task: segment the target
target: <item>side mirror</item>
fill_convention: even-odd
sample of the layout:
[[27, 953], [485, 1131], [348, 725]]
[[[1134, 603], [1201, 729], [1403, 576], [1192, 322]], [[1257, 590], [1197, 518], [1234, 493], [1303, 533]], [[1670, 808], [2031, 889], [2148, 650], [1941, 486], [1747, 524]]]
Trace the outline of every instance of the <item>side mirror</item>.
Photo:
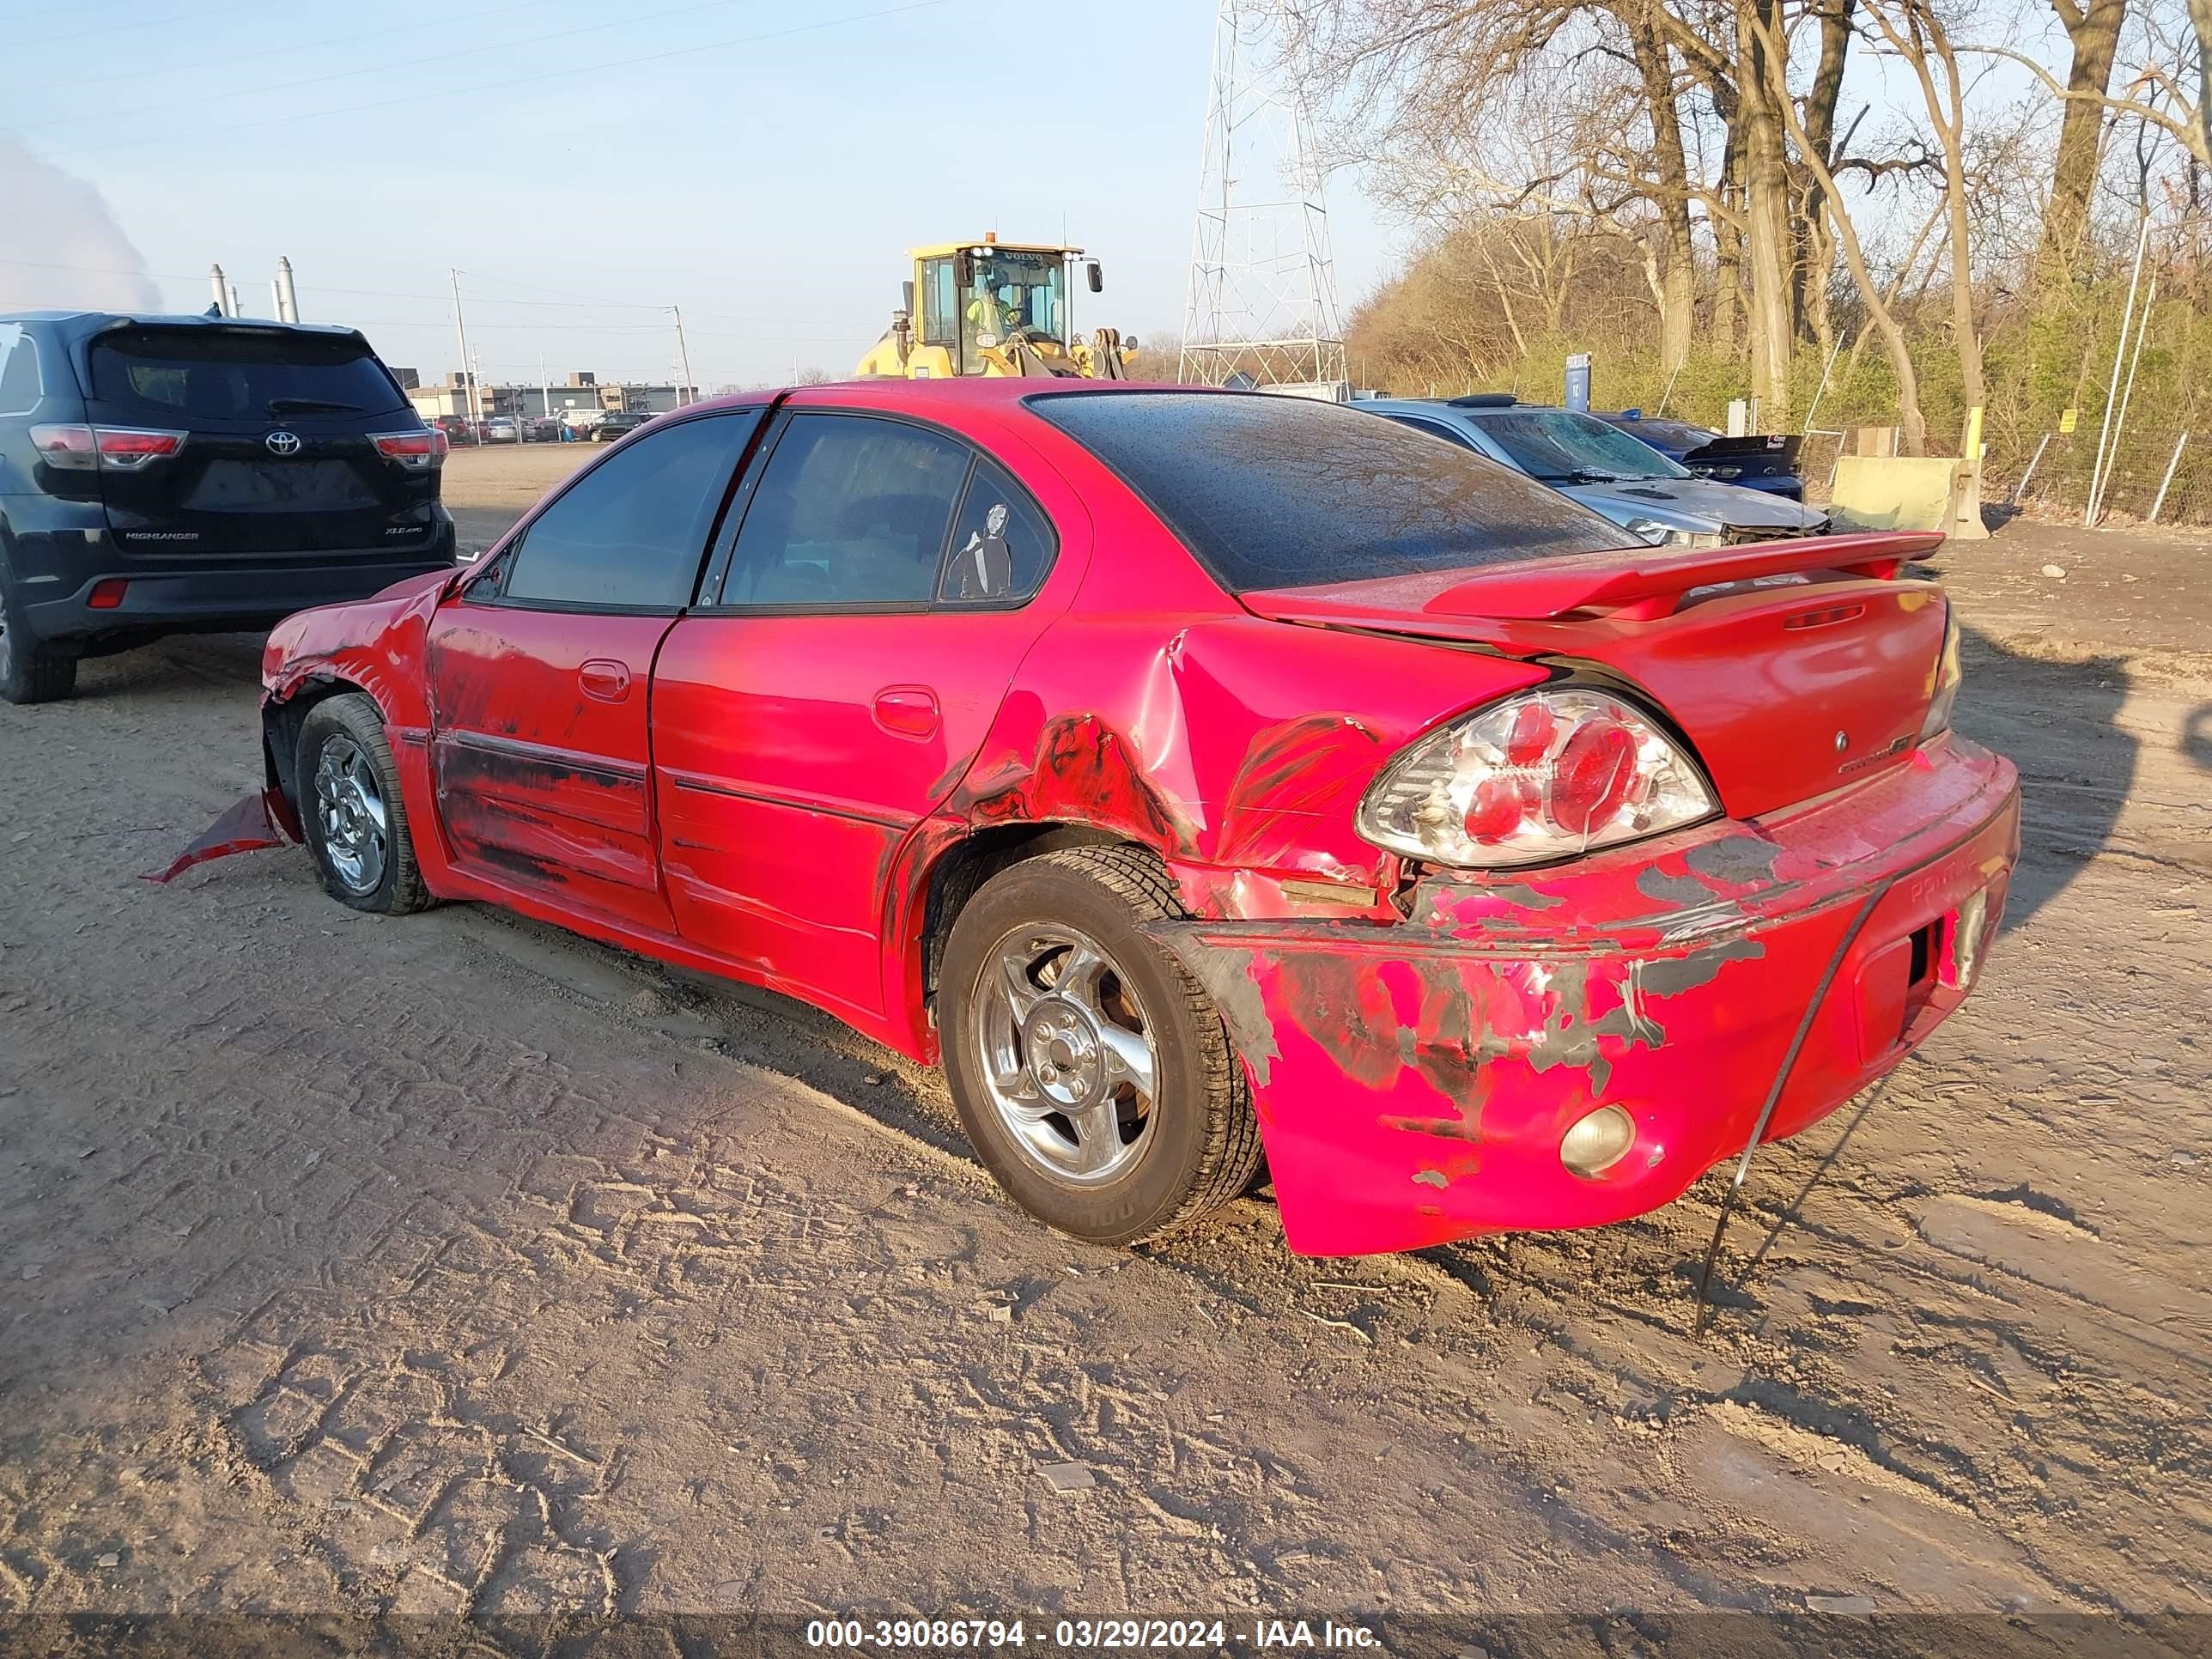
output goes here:
[[964, 249], [958, 252], [955, 257], [956, 286], [963, 294], [974, 285], [975, 271], [973, 258], [969, 252]]
[[902, 313], [910, 316], [914, 309], [915, 295], [915, 285], [913, 280], [909, 279], [902, 283], [902, 301], [900, 308]]
[[1136, 337], [1133, 336], [1123, 337], [1121, 343], [1122, 348], [1125, 351], [1133, 352], [1139, 349], [1139, 343]]
[[1090, 292], [1096, 294], [1103, 291], [1103, 271], [1100, 263], [1096, 260], [1086, 261], [1085, 270], [1087, 284]]

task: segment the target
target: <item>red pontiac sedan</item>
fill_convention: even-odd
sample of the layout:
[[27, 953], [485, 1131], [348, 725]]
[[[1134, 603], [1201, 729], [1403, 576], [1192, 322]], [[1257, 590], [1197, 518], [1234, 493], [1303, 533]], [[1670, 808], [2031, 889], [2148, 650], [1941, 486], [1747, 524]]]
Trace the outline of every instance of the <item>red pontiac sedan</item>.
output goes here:
[[1265, 1154], [1291, 1246], [1316, 1255], [1408, 1249], [1493, 1230], [1603, 1224], [1664, 1204], [1754, 1134], [1791, 1135], [1898, 1064], [1969, 992], [1995, 933], [2018, 845], [2014, 769], [1949, 730], [1960, 655], [1944, 594], [1899, 572], [1936, 538], [1899, 533], [1693, 550], [1625, 546], [1614, 525], [1512, 471], [1357, 410], [1257, 394], [1018, 380], [853, 384], [701, 403], [630, 436], [559, 487], [475, 566], [290, 618], [270, 636], [264, 668], [269, 813], [304, 836], [333, 897], [374, 912], [489, 901], [659, 958], [787, 992], [913, 1057], [941, 1061], [975, 1148], [1019, 1204], [1072, 1235], [1125, 1243], [1184, 1221], [1250, 1185]]

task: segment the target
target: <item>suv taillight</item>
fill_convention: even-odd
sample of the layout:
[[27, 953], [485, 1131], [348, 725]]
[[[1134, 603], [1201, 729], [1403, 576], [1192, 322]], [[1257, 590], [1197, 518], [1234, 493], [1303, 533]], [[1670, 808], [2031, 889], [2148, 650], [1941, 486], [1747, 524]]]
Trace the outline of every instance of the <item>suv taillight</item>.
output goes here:
[[422, 470], [440, 465], [450, 446], [446, 434], [441, 429], [433, 429], [371, 435], [371, 441], [381, 456], [414, 470]]
[[45, 465], [64, 470], [90, 470], [97, 468], [134, 471], [157, 459], [175, 454], [190, 434], [179, 431], [47, 423], [30, 428], [32, 442]]
[[1495, 868], [1545, 862], [1650, 836], [1698, 821], [1717, 810], [1716, 799], [1694, 763], [1645, 714], [1621, 698], [1589, 689], [1565, 686], [1516, 696], [1449, 724], [1410, 746], [1388, 765], [1359, 805], [1355, 827], [1368, 842], [1412, 858], [1458, 867]]

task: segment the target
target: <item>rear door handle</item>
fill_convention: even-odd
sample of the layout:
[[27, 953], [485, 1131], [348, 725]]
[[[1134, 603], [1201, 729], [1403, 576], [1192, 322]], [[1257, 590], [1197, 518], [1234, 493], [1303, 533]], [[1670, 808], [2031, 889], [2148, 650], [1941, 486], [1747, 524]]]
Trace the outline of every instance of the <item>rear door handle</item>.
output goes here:
[[612, 659], [592, 659], [582, 663], [578, 672], [579, 683], [585, 695], [602, 702], [620, 702], [627, 699], [632, 683], [632, 673], [627, 665]]
[[879, 727], [892, 734], [924, 739], [936, 734], [939, 725], [939, 706], [934, 691], [925, 686], [905, 685], [885, 688], [877, 694], [872, 707], [873, 718]]

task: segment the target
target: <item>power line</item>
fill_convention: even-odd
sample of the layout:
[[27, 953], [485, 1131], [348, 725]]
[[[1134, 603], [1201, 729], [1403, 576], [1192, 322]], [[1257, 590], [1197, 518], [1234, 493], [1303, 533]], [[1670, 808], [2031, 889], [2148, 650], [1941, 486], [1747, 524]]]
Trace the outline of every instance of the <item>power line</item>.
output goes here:
[[[690, 327], [687, 331], [697, 337], [756, 342], [793, 336], [828, 338], [846, 337], [845, 329], [795, 327], [775, 317], [695, 309], [693, 315], [745, 322], [774, 322], [777, 332], [763, 334]], [[534, 308], [617, 308], [665, 313], [675, 310], [673, 306], [643, 302], [585, 301], [524, 301], [486, 295], [471, 287], [464, 289], [464, 296], [471, 304], [525, 307]], [[84, 274], [112, 275], [173, 282], [203, 283], [205, 273], [181, 273], [0, 258], [0, 265]], [[473, 324], [481, 330], [654, 333], [660, 331], [658, 324], [609, 322]], [[441, 306], [449, 302], [447, 295], [392, 290], [356, 289], [312, 283], [311, 294], [403, 299]], [[388, 328], [444, 327], [443, 323], [392, 319], [349, 321], [348, 326]], [[495, 281], [531, 287], [520, 280], [468, 272], [477, 282]]]
[[247, 98], [369, 75], [380, 75], [487, 52], [506, 51], [701, 11], [725, 9], [738, 0], [699, 0], [695, 3], [657, 12], [623, 15], [612, 21], [338, 71], [284, 82], [217, 93], [130, 110], [104, 112], [15, 125], [20, 132], [144, 115], [162, 115], [181, 108]]
[[[77, 40], [103, 34], [147, 27], [147, 23], [142, 22], [112, 23], [73, 33], [10, 41], [12, 49]], [[241, 3], [196, 14], [176, 21], [196, 23], [208, 17], [224, 15], [240, 11], [260, 9], [274, 3], [274, 0], [241, 0]]]
[[431, 27], [447, 28], [453, 24], [541, 6], [544, 0], [508, 0], [506, 3], [465, 13], [436, 13], [433, 21], [400, 24], [382, 28], [262, 48], [256, 51], [175, 64], [165, 62], [154, 67], [124, 70], [96, 76], [74, 77], [63, 85], [71, 92], [85, 88], [185, 71], [216, 68], [292, 53], [304, 52], [393, 34], [417, 32]]
[[[432, 99], [450, 100], [483, 92], [659, 62], [739, 46], [763, 43], [943, 6], [953, 0], [908, 0], [907, 3], [698, 45], [453, 88], [439, 88], [372, 102], [309, 111], [222, 126], [198, 128], [191, 137], [208, 137], [336, 115], [372, 112]], [[80, 147], [46, 152], [50, 155], [80, 155], [139, 148], [143, 140]]]

